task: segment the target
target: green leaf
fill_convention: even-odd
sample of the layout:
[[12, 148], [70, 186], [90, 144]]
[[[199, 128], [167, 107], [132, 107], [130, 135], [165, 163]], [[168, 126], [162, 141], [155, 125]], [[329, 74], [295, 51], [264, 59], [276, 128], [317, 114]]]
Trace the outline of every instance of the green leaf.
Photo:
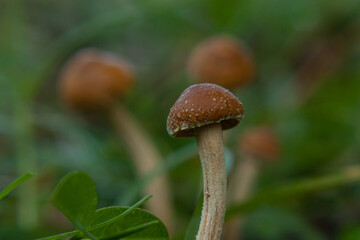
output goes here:
[[51, 236], [47, 237], [38, 238], [35, 240], [53, 240], [62, 239], [62, 238], [74, 236], [80, 233], [80, 231], [78, 230], [74, 230], [76, 231], [68, 232], [64, 233]]
[[[104, 222], [98, 223], [89, 227], [89, 231], [92, 231], [100, 228], [110, 224], [129, 214], [142, 204], [148, 200], [153, 196], [149, 195], [140, 200], [136, 203], [130, 207], [125, 211], [118, 215], [112, 218], [107, 220]], [[73, 230], [75, 231], [60, 234], [42, 238], [38, 238], [37, 240], [54, 240], [66, 237], [72, 236], [79, 235], [80, 231], [81, 230]]]
[[130, 207], [126, 209], [127, 210], [118, 215], [112, 218], [105, 221], [91, 226], [90, 229], [91, 230], [95, 230], [110, 224], [114, 222], [119, 220], [119, 219], [124, 217], [128, 214], [129, 214], [142, 204], [148, 200], [153, 196], [151, 195], [149, 195], [143, 198], [139, 201]]
[[22, 175], [22, 176], [18, 178], [8, 186], [2, 191], [0, 193], [0, 200], [13, 190], [19, 185], [23, 183], [29, 179], [35, 176], [35, 174], [28, 172]]
[[97, 203], [97, 195], [95, 185], [92, 179], [84, 172], [77, 171], [69, 174], [64, 177], [58, 185], [55, 190], [52, 196], [51, 200], [54, 205], [76, 226], [80, 224], [86, 229], [94, 220]]
[[89, 238], [86, 238], [86, 239], [90, 238], [92, 240], [99, 240], [94, 236], [93, 235], [93, 234], [88, 231], [81, 223], [82, 222], [76, 221], [75, 220], [75, 225], [83, 234], [84, 235]]
[[[134, 209], [132, 212], [105, 226], [96, 230], [90, 232], [97, 238], [102, 240], [123, 239], [140, 239], [165, 240], [169, 239], [168, 233], [163, 223], [156, 217], [150, 213], [144, 210], [138, 209]], [[103, 208], [96, 211], [95, 221], [92, 224], [93, 227], [116, 217], [127, 211], [130, 208], [122, 207], [106, 207], [108, 208]], [[75, 237], [71, 240], [80, 239], [86, 239], [84, 238]]]

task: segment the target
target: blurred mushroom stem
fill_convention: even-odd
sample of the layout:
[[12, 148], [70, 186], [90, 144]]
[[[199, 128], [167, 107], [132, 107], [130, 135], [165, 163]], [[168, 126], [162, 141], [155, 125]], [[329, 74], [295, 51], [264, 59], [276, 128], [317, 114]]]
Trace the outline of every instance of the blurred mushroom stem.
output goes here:
[[224, 217], [226, 208], [226, 193], [227, 183], [223, 144], [222, 125], [217, 123], [218, 124], [212, 124], [201, 128], [196, 136], [202, 168], [203, 173], [204, 197], [201, 219], [199, 230], [196, 239], [199, 240], [217, 240], [221, 239], [222, 229], [224, 221]]
[[[116, 104], [110, 109], [111, 119], [117, 130], [124, 140], [134, 161], [135, 167], [139, 176], [144, 176], [150, 172], [161, 164], [161, 156], [150, 138], [141, 127], [134, 117], [123, 106]], [[170, 233], [173, 233], [175, 225], [174, 222], [174, 210], [171, 198], [169, 183], [166, 176], [160, 175], [147, 185], [144, 194], [147, 195], [152, 194], [153, 196], [147, 203], [147, 208], [163, 221]]]
[[[251, 154], [246, 154], [242, 159], [238, 161], [231, 175], [229, 186], [229, 203], [238, 203], [246, 200], [250, 195], [253, 189], [254, 183], [258, 174], [258, 163]], [[227, 240], [241, 239], [241, 233], [244, 221], [243, 217], [239, 216], [233, 219], [226, 223], [225, 228], [224, 235], [224, 239]]]

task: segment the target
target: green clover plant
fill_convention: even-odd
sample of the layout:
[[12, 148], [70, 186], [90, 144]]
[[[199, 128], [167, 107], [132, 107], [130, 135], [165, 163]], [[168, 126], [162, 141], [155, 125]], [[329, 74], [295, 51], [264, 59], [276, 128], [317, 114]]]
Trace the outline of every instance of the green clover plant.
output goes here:
[[107, 240], [130, 239], [148, 239], [165, 240], [169, 239], [167, 230], [162, 222], [156, 217], [145, 210], [137, 209], [141, 204], [148, 200], [152, 196], [147, 196], [142, 199], [130, 207], [117, 207], [115, 206], [97, 209], [98, 198], [94, 182], [86, 173], [79, 171], [75, 171], [65, 176], [56, 187], [51, 198], [52, 203], [62, 212], [75, 227], [74, 231], [64, 233], [48, 237], [40, 238], [37, 240], [54, 240], [69, 237], [73, 240], [91, 239], [92, 240]]

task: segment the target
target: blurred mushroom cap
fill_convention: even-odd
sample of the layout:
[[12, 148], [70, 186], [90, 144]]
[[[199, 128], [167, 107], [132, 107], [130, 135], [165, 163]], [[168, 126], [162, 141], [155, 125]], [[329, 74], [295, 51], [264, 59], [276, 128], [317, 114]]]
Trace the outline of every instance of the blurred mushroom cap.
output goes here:
[[180, 96], [171, 109], [167, 121], [167, 130], [170, 136], [175, 137], [190, 137], [196, 135], [196, 129], [209, 124], [217, 123], [221, 123], [223, 130], [231, 128], [237, 125], [243, 117], [244, 111], [243, 106], [236, 96], [232, 94], [229, 90], [214, 84], [204, 83], [202, 84], [195, 84], [186, 89]]
[[279, 157], [280, 153], [280, 146], [279, 141], [276, 135], [273, 130], [269, 127], [264, 126], [260, 126], [249, 130], [245, 132], [240, 140], [240, 148], [242, 152], [246, 154], [250, 154], [262, 160], [267, 161], [274, 161]]
[[217, 84], [226, 88], [232, 89], [246, 85], [255, 79], [255, 65], [254, 60], [248, 49], [245, 46], [235, 39], [229, 36], [218, 36], [206, 40], [197, 45], [191, 54], [188, 61], [188, 70], [190, 77], [191, 77], [198, 82], [206, 83], [205, 82]]
[[105, 107], [112, 103], [116, 98], [125, 94], [132, 87], [135, 77], [131, 65], [124, 60], [110, 53], [94, 49], [84, 49], [75, 54], [64, 66], [60, 73], [59, 80], [60, 94], [61, 96], [67, 104], [75, 108], [87, 110], [92, 109], [100, 109]]

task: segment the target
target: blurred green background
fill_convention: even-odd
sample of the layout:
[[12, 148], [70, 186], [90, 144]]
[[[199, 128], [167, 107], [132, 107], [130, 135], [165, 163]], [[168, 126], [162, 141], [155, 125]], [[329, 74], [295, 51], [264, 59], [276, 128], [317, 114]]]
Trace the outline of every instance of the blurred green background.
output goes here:
[[[84, 47], [95, 47], [113, 52], [129, 60], [136, 68], [137, 82], [131, 92], [121, 100], [154, 140], [164, 159], [165, 168], [170, 176], [179, 234], [178, 240], [184, 235], [201, 190], [201, 168], [198, 158], [182, 148], [193, 149], [194, 139], [171, 139], [166, 132], [166, 119], [170, 108], [182, 91], [194, 82], [186, 74], [186, 60], [195, 45], [206, 38], [225, 33], [230, 34], [247, 44], [256, 59], [257, 79], [250, 85], [234, 92], [244, 104], [246, 115], [240, 126], [230, 131], [226, 146], [237, 156], [237, 142], [244, 130], [264, 123], [274, 128], [281, 142], [282, 154], [278, 162], [263, 165], [254, 192], [277, 187], [300, 179], [321, 176], [358, 164], [360, 155], [360, 2], [356, 0], [331, 1], [319, 0], [282, 0], [222, 1], [218, 0], [148, 1], [109, 0], [105, 1], [0, 0], [0, 189], [27, 170], [34, 170], [38, 176], [32, 180], [38, 185], [39, 225], [32, 229], [22, 229], [17, 222], [17, 192], [0, 201], [0, 239], [31, 239], [68, 230], [72, 228], [49, 203], [49, 194], [61, 177], [71, 170], [84, 170], [96, 181], [101, 206], [115, 205], [126, 200], [138, 181], [131, 159], [122, 139], [117, 135], [104, 116], [95, 115], [86, 117], [66, 108], [57, 94], [57, 74], [63, 63], [76, 51]], [[337, 188], [326, 189], [279, 204], [266, 204], [247, 213], [248, 218], [244, 230], [244, 239], [315, 239], [360, 239], [360, 183], [349, 183]], [[181, 150], [191, 156], [171, 166], [166, 162], [174, 158], [173, 153]], [[126, 204], [131, 204], [143, 195], [137, 194]], [[15, 164], [23, 158], [20, 170]]]

